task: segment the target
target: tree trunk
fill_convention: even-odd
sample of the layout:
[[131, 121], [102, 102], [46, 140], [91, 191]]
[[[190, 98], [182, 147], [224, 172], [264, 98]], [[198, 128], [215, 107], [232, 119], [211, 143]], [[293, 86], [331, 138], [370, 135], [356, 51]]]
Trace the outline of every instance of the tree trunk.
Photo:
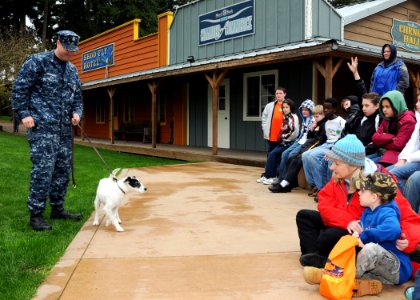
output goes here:
[[48, 22], [49, 6], [49, 2], [48, 0], [44, 0], [44, 6], [43, 13], [44, 17], [43, 21], [42, 38], [42, 44], [45, 50], [47, 47], [47, 30]]

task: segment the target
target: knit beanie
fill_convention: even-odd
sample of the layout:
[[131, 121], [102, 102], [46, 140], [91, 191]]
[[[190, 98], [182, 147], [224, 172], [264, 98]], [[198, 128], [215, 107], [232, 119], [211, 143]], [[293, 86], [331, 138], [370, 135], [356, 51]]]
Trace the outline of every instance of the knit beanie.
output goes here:
[[363, 167], [365, 163], [365, 148], [361, 141], [353, 134], [348, 134], [343, 138], [339, 140], [333, 145], [331, 149], [326, 152], [326, 156], [331, 159], [335, 159], [343, 162], [350, 165]]

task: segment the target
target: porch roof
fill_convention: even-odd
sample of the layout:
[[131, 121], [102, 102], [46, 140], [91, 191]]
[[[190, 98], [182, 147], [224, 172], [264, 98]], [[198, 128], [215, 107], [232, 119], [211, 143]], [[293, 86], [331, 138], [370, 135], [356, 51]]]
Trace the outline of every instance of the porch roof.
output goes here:
[[351, 5], [343, 7], [336, 11], [341, 15], [343, 24], [344, 26], [350, 24], [359, 20], [365, 18], [399, 4], [408, 1], [406, 0], [376, 0], [374, 1], [370, 1], [358, 4]]
[[195, 73], [200, 72], [217, 69], [228, 68], [265, 64], [288, 59], [296, 59], [308, 56], [331, 52], [334, 40], [318, 38], [299, 43], [293, 44], [289, 44], [279, 47], [275, 47], [257, 50], [244, 53], [240, 53], [204, 60], [200, 60], [190, 63], [184, 63], [146, 70], [99, 80], [90, 81], [82, 84], [83, 91], [96, 88], [109, 86], [136, 81], [172, 76]]
[[[138, 81], [155, 79], [172, 76], [184, 75], [209, 71], [217, 69], [232, 68], [273, 63], [288, 60], [299, 59], [323, 55], [334, 51], [338, 51], [375, 58], [380, 57], [381, 47], [347, 40], [343, 42], [327, 39], [318, 38], [299, 43], [285, 45], [281, 47], [277, 47], [244, 53], [240, 53], [206, 60], [201, 60], [190, 63], [185, 63], [146, 70], [99, 80], [91, 81], [82, 84], [83, 90], [89, 90], [101, 87], [105, 87]], [[420, 65], [420, 54], [410, 53], [412, 52], [399, 51], [398, 56], [404, 59], [406, 63]], [[385, 2], [381, 0], [378, 2]]]

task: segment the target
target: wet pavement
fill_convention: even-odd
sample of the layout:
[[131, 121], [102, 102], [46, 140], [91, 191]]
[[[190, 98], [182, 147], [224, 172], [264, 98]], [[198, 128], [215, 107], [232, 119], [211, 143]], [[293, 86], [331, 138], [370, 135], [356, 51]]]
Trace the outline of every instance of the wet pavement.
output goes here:
[[[307, 191], [298, 188], [287, 194], [271, 194], [265, 185], [255, 183], [262, 170], [258, 167], [243, 166], [213, 162], [200, 163], [124, 170], [120, 176], [133, 175], [139, 176], [148, 188], [147, 193], [126, 195], [120, 214], [125, 232], [116, 232], [112, 225], [105, 227], [103, 219], [99, 227], [92, 226], [93, 216], [87, 221], [38, 291], [36, 299], [201, 299], [324, 299], [318, 292], [319, 287], [306, 284], [302, 278], [302, 268], [298, 261], [300, 254], [295, 219], [298, 210], [304, 208], [315, 209], [316, 205], [312, 198], [307, 196]], [[400, 287], [386, 286], [379, 299], [404, 299], [403, 292], [407, 284]], [[363, 299], [378, 299], [378, 297], [363, 297]]]

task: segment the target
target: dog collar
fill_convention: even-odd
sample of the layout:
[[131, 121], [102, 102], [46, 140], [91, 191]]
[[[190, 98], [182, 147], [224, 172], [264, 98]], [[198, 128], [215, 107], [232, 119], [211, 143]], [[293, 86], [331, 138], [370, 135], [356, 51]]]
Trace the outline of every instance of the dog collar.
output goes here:
[[117, 178], [113, 178], [121, 192], [124, 194], [127, 193], [119, 186]]

